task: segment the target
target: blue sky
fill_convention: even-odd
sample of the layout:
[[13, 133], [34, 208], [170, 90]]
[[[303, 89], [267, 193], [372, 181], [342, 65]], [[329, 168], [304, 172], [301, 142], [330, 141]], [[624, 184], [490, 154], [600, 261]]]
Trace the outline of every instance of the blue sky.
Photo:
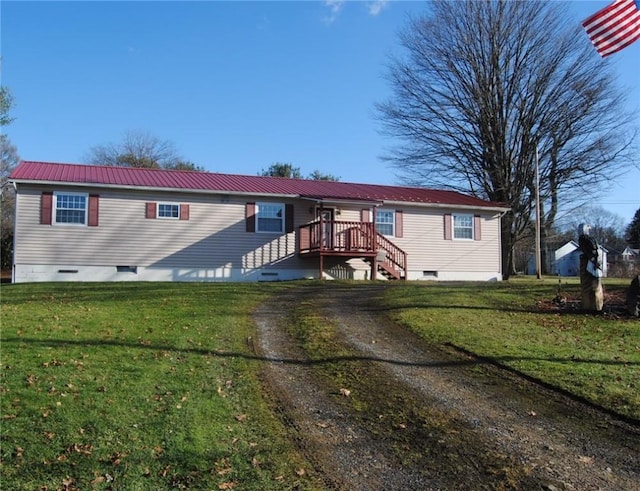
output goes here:
[[[174, 142], [180, 155], [210, 171], [255, 175], [275, 162], [290, 162], [306, 175], [317, 169], [340, 177], [341, 181], [398, 184], [394, 171], [378, 158], [394, 142], [380, 135], [373, 104], [390, 96], [390, 88], [384, 77], [387, 57], [398, 50], [397, 32], [406, 22], [408, 14], [423, 12], [426, 3], [414, 1], [164, 2], [1, 2], [2, 85], [9, 87], [15, 97], [14, 122], [5, 129], [23, 159], [62, 162], [82, 162], [91, 146], [120, 141], [127, 130], [138, 130]], [[600, 205], [628, 222], [640, 205], [640, 170], [635, 168], [609, 188]], [[636, 73], [640, 58], [640, 41], [608, 58], [618, 73], [621, 86], [629, 90], [631, 107], [640, 115], [640, 79]], [[571, 1], [571, 11], [577, 24], [607, 4], [609, 0]]]

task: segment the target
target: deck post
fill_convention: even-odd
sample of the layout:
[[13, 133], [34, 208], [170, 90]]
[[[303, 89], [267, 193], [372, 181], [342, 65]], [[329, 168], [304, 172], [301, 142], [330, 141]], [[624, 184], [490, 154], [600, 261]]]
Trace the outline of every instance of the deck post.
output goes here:
[[[324, 216], [324, 212], [323, 214], [324, 208], [323, 204], [321, 201], [319, 211], [319, 233], [320, 245], [319, 243], [321, 253], [324, 249], [325, 245], [325, 237]], [[321, 256], [321, 262], [322, 260], [322, 254]], [[322, 276], [322, 270], [321, 272], [321, 278]], [[321, 264], [322, 266], [322, 261]]]
[[324, 279], [323, 271], [324, 269], [324, 255], [321, 253], [320, 252], [319, 259], [319, 279], [322, 280]]
[[377, 244], [377, 231], [376, 227], [377, 213], [377, 206], [374, 205], [372, 209], [372, 216], [371, 239], [371, 246], [373, 251], [376, 255], [372, 259], [371, 279], [373, 281], [377, 280], [377, 273], [378, 267], [377, 260], [377, 253], [378, 249]]

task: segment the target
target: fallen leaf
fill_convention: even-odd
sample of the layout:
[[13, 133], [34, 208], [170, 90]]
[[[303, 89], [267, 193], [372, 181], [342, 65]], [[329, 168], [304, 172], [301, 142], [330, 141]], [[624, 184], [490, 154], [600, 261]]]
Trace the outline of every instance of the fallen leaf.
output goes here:
[[220, 484], [218, 487], [218, 489], [223, 490], [233, 489], [238, 485], [234, 482], [227, 482]]
[[99, 484], [104, 482], [107, 479], [103, 476], [97, 476], [96, 478], [89, 482], [93, 485]]
[[245, 414], [240, 414], [235, 416], [235, 419], [240, 422], [244, 421], [247, 417], [247, 415]]
[[296, 474], [299, 476], [303, 476], [307, 473], [306, 472], [304, 468], [301, 468], [296, 470]]
[[585, 456], [579, 456], [578, 460], [583, 463], [588, 464], [594, 463], [593, 462], [593, 457]]
[[345, 388], [341, 388], [340, 391], [340, 392], [343, 396], [348, 397], [350, 396], [351, 392], [350, 390]]

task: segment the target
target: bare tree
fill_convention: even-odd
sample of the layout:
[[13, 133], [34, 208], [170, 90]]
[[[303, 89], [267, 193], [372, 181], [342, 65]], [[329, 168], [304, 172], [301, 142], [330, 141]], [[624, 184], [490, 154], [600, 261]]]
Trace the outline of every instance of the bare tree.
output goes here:
[[8, 88], [4, 87], [0, 87], [0, 126], [6, 126], [14, 119], [9, 116], [9, 111], [12, 106], [13, 102], [13, 97], [10, 92]]
[[632, 158], [632, 144], [637, 134], [630, 126], [631, 119], [624, 109], [624, 99], [616, 85], [610, 65], [600, 59], [578, 26], [568, 26], [566, 5], [557, 2], [473, 1], [432, 1], [430, 14], [412, 19], [400, 36], [404, 56], [392, 59], [389, 66], [389, 80], [394, 93], [389, 100], [376, 105], [384, 133], [401, 141], [386, 157], [407, 183], [451, 188], [508, 205], [511, 210], [502, 220], [503, 273], [507, 278], [513, 270], [513, 247], [530, 226], [535, 202], [535, 161], [538, 154], [543, 229], [552, 230], [560, 203], [564, 200], [593, 200], [602, 180], [614, 178]]
[[178, 154], [173, 143], [167, 140], [162, 140], [148, 133], [137, 131], [127, 131], [124, 135], [122, 142], [117, 144], [111, 143], [104, 145], [99, 145], [91, 148], [86, 158], [91, 164], [98, 165], [125, 167], [150, 168], [184, 170], [199, 170], [203, 169], [190, 162], [182, 159]]
[[[4, 127], [0, 137], [0, 263], [0, 268], [4, 270], [11, 268], [13, 256], [12, 252], [13, 246], [14, 223], [15, 209], [15, 194], [14, 190], [8, 183], [8, 177], [19, 162], [19, 156], [16, 148], [5, 133], [4, 134]], [[9, 116], [9, 112], [13, 104], [13, 99], [8, 89], [4, 87], [0, 87], [0, 126], [3, 127], [11, 123], [13, 119]]]
[[606, 248], [619, 251], [625, 248], [624, 231], [624, 221], [622, 217], [599, 206], [585, 206], [573, 213], [567, 223], [566, 231], [572, 234], [572, 240], [577, 240], [577, 233], [578, 227], [581, 223], [585, 223], [591, 226], [590, 234], [598, 243]]

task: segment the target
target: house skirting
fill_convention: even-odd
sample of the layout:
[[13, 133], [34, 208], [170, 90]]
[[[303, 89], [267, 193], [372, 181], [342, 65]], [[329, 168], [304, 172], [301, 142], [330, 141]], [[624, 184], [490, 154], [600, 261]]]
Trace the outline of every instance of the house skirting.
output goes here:
[[502, 281], [502, 275], [496, 271], [473, 272], [449, 271], [415, 270], [409, 270], [407, 276], [407, 280], [412, 281], [466, 281], [489, 282], [493, 282]]
[[[319, 274], [317, 268], [300, 269], [279, 269], [273, 268], [251, 269], [229, 268], [165, 268], [130, 265], [106, 266], [72, 265], [19, 265], [14, 266], [12, 281], [16, 283], [35, 282], [64, 282], [68, 281], [89, 282], [130, 281], [191, 281], [234, 282], [285, 281], [303, 279], [317, 279]], [[367, 279], [365, 272], [330, 268], [324, 271], [324, 279]]]
[[[283, 281], [303, 279], [318, 279], [319, 272], [316, 267], [301, 269], [284, 269], [268, 268], [256, 269], [222, 268], [211, 269], [203, 268], [166, 268], [129, 265], [107, 266], [73, 265], [25, 265], [19, 264], [14, 266], [13, 275], [13, 283], [36, 282], [53, 282], [76, 281], [81, 282], [138, 281], [189, 281], [234, 282]], [[494, 272], [459, 272], [410, 270], [406, 279], [414, 281], [502, 281], [501, 274]], [[329, 279], [370, 280], [370, 271], [351, 268], [334, 264], [324, 269], [323, 279]], [[381, 274], [377, 279], [384, 280]]]

